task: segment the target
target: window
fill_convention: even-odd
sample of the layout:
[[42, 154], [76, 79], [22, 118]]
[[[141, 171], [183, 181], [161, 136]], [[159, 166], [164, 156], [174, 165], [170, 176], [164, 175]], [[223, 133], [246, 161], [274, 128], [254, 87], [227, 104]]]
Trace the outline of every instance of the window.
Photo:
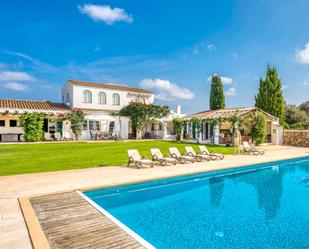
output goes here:
[[67, 103], [71, 102], [70, 101], [69, 97], [69, 93], [67, 93], [66, 100]]
[[106, 93], [104, 92], [99, 92], [98, 97], [98, 103], [101, 104], [105, 105], [106, 103]]
[[64, 103], [65, 102], [64, 95], [62, 95], [62, 103]]
[[109, 123], [109, 132], [110, 134], [113, 133], [115, 125], [115, 122], [113, 121]]
[[95, 128], [94, 129], [95, 122], [93, 120], [89, 120], [89, 130], [94, 130]]
[[17, 127], [17, 120], [10, 120], [10, 127]]
[[88, 128], [88, 124], [86, 119], [83, 124], [83, 130], [87, 130]]
[[120, 95], [116, 93], [115, 92], [112, 96], [113, 102], [112, 100], [113, 105], [120, 105]]
[[96, 130], [100, 130], [100, 122], [99, 121], [95, 121], [95, 124]]
[[83, 93], [83, 102], [86, 103], [92, 103], [92, 95], [91, 91], [87, 90], [86, 89]]
[[0, 120], [0, 127], [5, 127], [5, 120]]

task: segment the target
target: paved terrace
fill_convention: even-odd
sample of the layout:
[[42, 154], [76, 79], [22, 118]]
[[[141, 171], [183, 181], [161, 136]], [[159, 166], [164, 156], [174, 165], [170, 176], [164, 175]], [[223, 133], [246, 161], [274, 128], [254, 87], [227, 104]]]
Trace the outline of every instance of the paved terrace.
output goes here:
[[40, 173], [14, 176], [0, 177], [0, 249], [31, 249], [32, 247], [24, 220], [19, 205], [17, 197], [46, 195], [54, 193], [70, 192], [79, 189], [89, 189], [102, 186], [103, 187], [161, 178], [210, 171], [227, 168], [244, 166], [252, 164], [267, 162], [305, 156], [309, 156], [309, 148], [305, 148], [282, 146], [265, 146], [266, 154], [262, 156], [229, 155], [222, 161], [215, 161], [200, 163], [171, 166], [140, 169], [121, 167], [107, 167], [44, 173]]

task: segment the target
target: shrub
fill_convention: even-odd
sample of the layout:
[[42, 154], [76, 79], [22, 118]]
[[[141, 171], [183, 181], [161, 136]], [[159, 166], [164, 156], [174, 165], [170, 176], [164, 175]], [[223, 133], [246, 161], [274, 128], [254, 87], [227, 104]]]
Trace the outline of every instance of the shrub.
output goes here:
[[295, 124], [290, 125], [290, 129], [303, 130], [309, 130], [309, 121], [304, 121], [306, 122], [299, 122]]
[[306, 112], [298, 107], [294, 105], [289, 105], [288, 103], [285, 107], [285, 120], [289, 125], [306, 121], [307, 119], [308, 121], [308, 116]]
[[183, 119], [181, 118], [174, 118], [172, 122], [173, 122], [174, 127], [176, 135], [176, 138], [179, 142], [181, 139], [182, 132], [185, 124], [185, 123]]
[[20, 116], [20, 121], [24, 131], [24, 137], [27, 142], [32, 142], [41, 141], [43, 137], [43, 122], [44, 118], [43, 114], [37, 113], [25, 113]]
[[64, 119], [69, 120], [71, 123], [71, 127], [72, 131], [75, 135], [77, 141], [78, 136], [81, 132], [81, 129], [83, 124], [85, 120], [85, 114], [82, 110], [78, 109], [72, 109], [71, 112], [65, 115]]
[[141, 103], [133, 102], [128, 105], [123, 107], [119, 112], [120, 113], [115, 113], [115, 115], [126, 116], [130, 117], [131, 121], [132, 121], [132, 125], [136, 130], [137, 134], [136, 138], [141, 140], [142, 134], [142, 129], [146, 122], [153, 119], [159, 119], [168, 116], [168, 115], [170, 111], [168, 107], [164, 105], [164, 106], [152, 104], [147, 105]]
[[252, 118], [251, 131], [251, 135], [256, 144], [257, 145], [258, 145], [264, 142], [265, 137], [266, 133], [266, 119], [264, 114], [260, 112], [256, 112], [253, 116]]

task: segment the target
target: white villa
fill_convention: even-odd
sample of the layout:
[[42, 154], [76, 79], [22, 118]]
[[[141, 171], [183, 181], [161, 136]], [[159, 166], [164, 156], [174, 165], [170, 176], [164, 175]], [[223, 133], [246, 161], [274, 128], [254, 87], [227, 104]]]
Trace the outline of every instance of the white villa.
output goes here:
[[[154, 94], [141, 88], [136, 88], [125, 86], [110, 84], [103, 84], [74, 80], [68, 80], [64, 85], [62, 89], [62, 103], [65, 103], [68, 107], [81, 109], [86, 112], [86, 119], [81, 136], [81, 140], [89, 140], [103, 132], [107, 135], [115, 134], [124, 139], [134, 138], [136, 134], [133, 129], [129, 118], [110, 115], [112, 113], [119, 110], [131, 102], [138, 102], [146, 104], [154, 104]], [[180, 106], [178, 106], [176, 112], [171, 111], [169, 116], [167, 118], [159, 120], [154, 120], [145, 125], [143, 129], [143, 137], [146, 138], [171, 139], [175, 138], [172, 120], [175, 117], [182, 116]]]
[[[4, 99], [0, 101], [0, 141], [23, 141], [23, 130], [20, 126], [19, 119], [19, 115], [25, 112], [37, 112], [45, 114], [44, 125], [43, 130], [48, 139], [69, 140], [74, 138], [72, 133], [69, 120], [61, 121], [56, 118], [74, 109], [82, 109], [85, 113], [85, 120], [79, 140], [101, 140], [132, 139], [136, 137], [136, 132], [133, 128], [129, 117], [116, 116], [112, 115], [131, 102], [138, 102], [146, 104], [150, 104], [154, 103], [154, 94], [144, 89], [112, 84], [104, 84], [75, 80], [67, 80], [64, 85], [61, 93], [62, 103], [53, 103], [49, 101], [13, 100]], [[183, 138], [186, 140], [197, 140], [201, 143], [209, 143], [225, 145], [229, 145], [233, 144], [232, 138], [234, 132], [231, 123], [225, 122], [214, 125], [210, 122], [214, 119], [236, 117], [242, 118], [252, 115], [258, 111], [265, 113], [267, 124], [267, 133], [266, 142], [274, 144], [282, 144], [283, 130], [277, 118], [257, 108], [238, 108], [206, 111], [188, 115], [181, 114], [181, 107], [177, 104], [176, 111], [171, 110], [169, 115], [166, 118], [149, 121], [143, 128], [142, 137], [146, 139], [175, 139], [175, 134], [172, 120], [176, 117], [184, 117], [187, 122], [183, 132]], [[251, 142], [251, 136], [245, 131], [241, 131], [242, 140]], [[197, 129], [190, 120], [196, 118], [200, 121], [201, 128]]]
[[[118, 111], [123, 107], [134, 101], [149, 104], [154, 103], [154, 94], [144, 89], [112, 84], [103, 84], [74, 80], [68, 80], [64, 85], [61, 93], [62, 103], [52, 103], [48, 101], [14, 100], [0, 100], [0, 141], [23, 141], [23, 131], [19, 123], [18, 118], [21, 113], [28, 112], [37, 112], [47, 114], [47, 118], [44, 121], [44, 125], [43, 129], [45, 133], [50, 133], [52, 138], [56, 135], [66, 139], [73, 138], [69, 121], [64, 121], [63, 123], [53, 121], [53, 117], [66, 113], [75, 108], [83, 110], [86, 114], [86, 120], [83, 126], [80, 140], [123, 139], [130, 139], [135, 137], [135, 132], [128, 117], [113, 116], [112, 113]], [[172, 122], [172, 118], [185, 116], [181, 112], [181, 107], [177, 106], [176, 111], [171, 111], [168, 117], [163, 119], [153, 120], [146, 124], [143, 130], [143, 138], [170, 139], [175, 138]]]

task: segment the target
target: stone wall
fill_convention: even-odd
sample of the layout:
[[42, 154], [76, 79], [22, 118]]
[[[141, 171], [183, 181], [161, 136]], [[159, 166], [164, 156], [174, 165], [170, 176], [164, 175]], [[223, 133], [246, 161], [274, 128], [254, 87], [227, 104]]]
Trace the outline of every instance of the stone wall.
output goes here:
[[306, 147], [308, 146], [309, 148], [309, 130], [285, 130], [284, 133], [284, 144], [286, 145], [301, 146]]

